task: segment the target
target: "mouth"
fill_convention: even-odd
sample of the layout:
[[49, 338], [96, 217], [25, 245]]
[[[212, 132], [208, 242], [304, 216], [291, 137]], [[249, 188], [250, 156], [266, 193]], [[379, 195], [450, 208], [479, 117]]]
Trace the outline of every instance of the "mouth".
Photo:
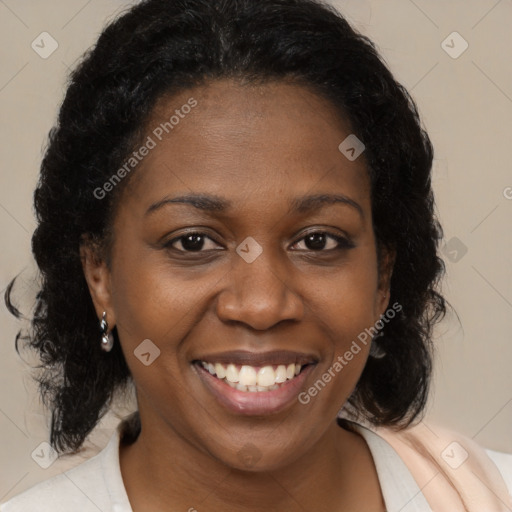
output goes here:
[[304, 366], [292, 363], [287, 365], [269, 365], [261, 367], [256, 367], [248, 365], [240, 365], [230, 364], [226, 365], [219, 363], [209, 363], [201, 360], [201, 364], [210, 374], [223, 381], [230, 386], [242, 392], [266, 392], [279, 389], [279, 385], [283, 384], [297, 376], [301, 371]]
[[200, 378], [219, 403], [233, 412], [241, 414], [266, 414], [275, 413], [289, 406], [296, 398], [306, 378], [318, 361], [314, 357], [291, 352], [269, 352], [260, 354], [241, 351], [233, 352], [201, 357], [192, 362]]

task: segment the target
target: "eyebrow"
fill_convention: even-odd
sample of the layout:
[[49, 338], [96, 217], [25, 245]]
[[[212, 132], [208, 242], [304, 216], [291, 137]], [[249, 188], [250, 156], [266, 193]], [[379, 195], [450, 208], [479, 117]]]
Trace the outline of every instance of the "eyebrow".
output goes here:
[[[151, 205], [147, 210], [145, 215], [152, 213], [169, 204], [188, 204], [200, 210], [208, 212], [225, 212], [231, 208], [232, 202], [223, 198], [214, 195], [198, 194], [190, 194], [171, 198], [167, 197]], [[354, 200], [342, 194], [313, 194], [295, 198], [290, 202], [290, 212], [305, 213], [320, 209], [326, 205], [333, 204], [340, 204], [349, 206], [356, 210], [364, 220], [364, 212], [361, 206]]]

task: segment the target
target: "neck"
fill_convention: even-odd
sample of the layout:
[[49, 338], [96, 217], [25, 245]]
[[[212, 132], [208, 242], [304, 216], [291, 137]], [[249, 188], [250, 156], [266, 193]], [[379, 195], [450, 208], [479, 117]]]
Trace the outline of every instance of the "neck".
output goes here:
[[364, 440], [357, 434], [343, 429], [334, 420], [320, 440], [309, 450], [292, 463], [277, 470], [262, 472], [237, 470], [227, 466], [210, 455], [199, 450], [173, 431], [158, 429], [142, 429], [136, 441], [129, 445], [120, 444], [120, 462], [123, 479], [133, 511], [204, 510], [211, 512], [254, 512], [268, 509], [284, 511], [311, 510], [384, 510], [382, 497], [372, 457]]

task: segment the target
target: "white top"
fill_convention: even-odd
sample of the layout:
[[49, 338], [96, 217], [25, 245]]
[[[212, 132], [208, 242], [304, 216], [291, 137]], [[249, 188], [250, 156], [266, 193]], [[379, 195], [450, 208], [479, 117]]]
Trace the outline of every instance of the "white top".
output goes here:
[[[0, 506], [0, 512], [133, 512], [123, 483], [119, 461], [120, 428], [118, 427], [104, 449], [90, 459], [63, 473], [40, 483], [27, 490]], [[355, 428], [367, 442], [375, 464], [387, 512], [433, 512], [405, 464], [392, 447], [381, 437], [364, 426], [352, 423]], [[487, 453], [496, 464], [512, 495], [512, 455], [486, 449]]]

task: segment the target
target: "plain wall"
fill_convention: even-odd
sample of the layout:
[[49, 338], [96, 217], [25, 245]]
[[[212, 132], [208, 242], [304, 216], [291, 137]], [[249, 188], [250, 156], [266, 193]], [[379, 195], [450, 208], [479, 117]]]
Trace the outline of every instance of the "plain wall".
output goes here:
[[[459, 315], [459, 320], [452, 314], [436, 330], [437, 361], [431, 399], [426, 418], [467, 435], [490, 449], [512, 452], [512, 338], [509, 322], [512, 316], [512, 171], [510, 161], [512, 125], [512, 80], [511, 59], [512, 37], [512, 2], [491, 0], [341, 0], [334, 2], [341, 12], [375, 43], [398, 80], [406, 86], [416, 101], [435, 148], [434, 181], [438, 213], [445, 232], [447, 273], [442, 290]], [[17, 297], [29, 305], [36, 286], [31, 281], [35, 271], [29, 241], [35, 226], [31, 202], [47, 134], [54, 121], [64, 92], [68, 69], [96, 39], [104, 23], [130, 3], [112, 0], [6, 0], [0, 3], [0, 103], [1, 119], [0, 226], [2, 238], [0, 257], [0, 290], [4, 290], [13, 276], [21, 272]], [[30, 455], [48, 436], [48, 418], [39, 403], [37, 391], [31, 379], [28, 366], [14, 350], [14, 338], [21, 325], [1, 305], [0, 310], [0, 502], [49, 477], [82, 461], [77, 458], [60, 459], [47, 469], [41, 469]], [[118, 419], [109, 414], [93, 435], [90, 455], [105, 445]], [[58, 42], [58, 49], [45, 60], [32, 49], [31, 42], [46, 31]], [[454, 59], [440, 45], [455, 30], [469, 45], [466, 51]], [[462, 48], [460, 39], [451, 35], [446, 41], [453, 55]]]

